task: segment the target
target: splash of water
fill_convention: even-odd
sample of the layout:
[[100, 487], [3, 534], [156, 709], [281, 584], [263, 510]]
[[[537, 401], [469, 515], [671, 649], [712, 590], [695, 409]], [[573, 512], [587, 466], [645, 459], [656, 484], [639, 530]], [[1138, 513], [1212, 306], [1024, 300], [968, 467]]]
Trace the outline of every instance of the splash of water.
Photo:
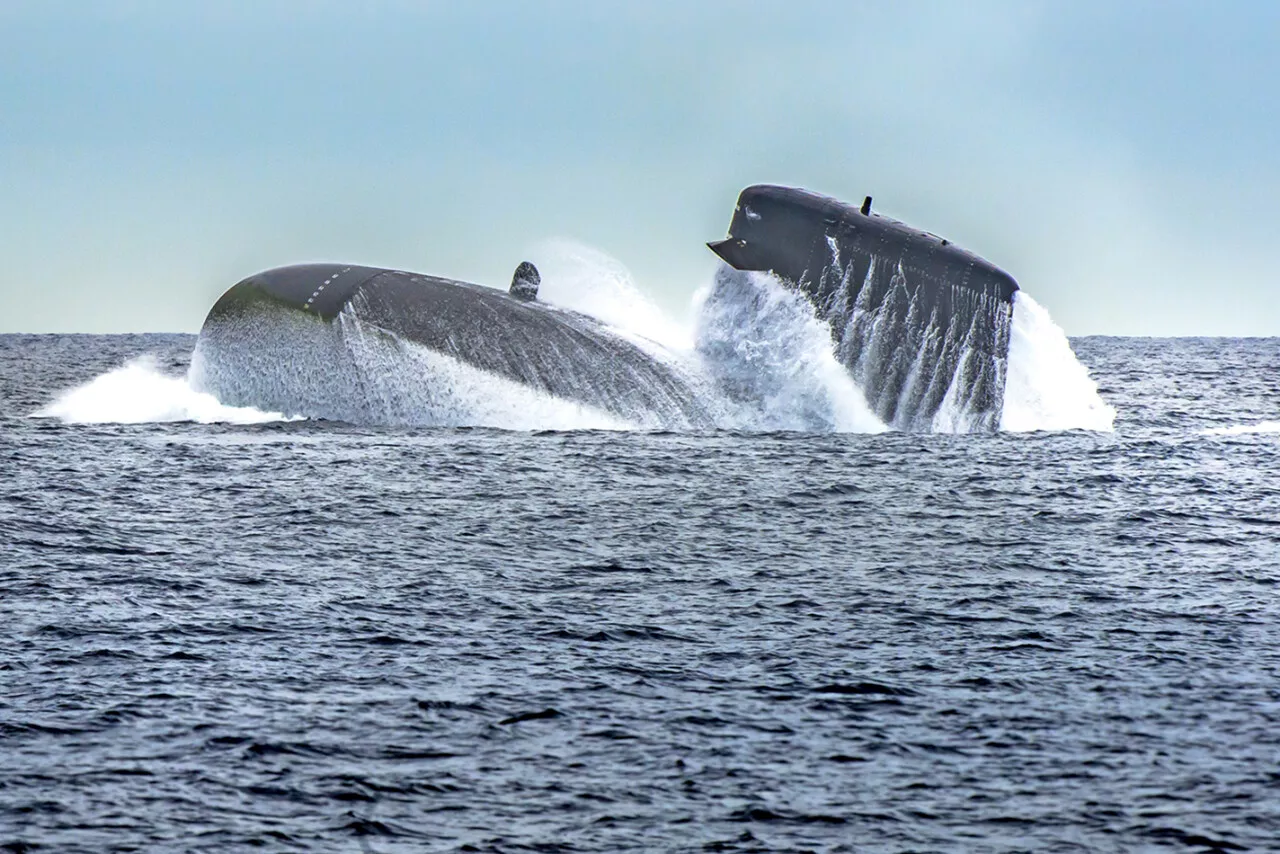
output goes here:
[[637, 286], [629, 270], [619, 261], [603, 251], [566, 239], [555, 239], [540, 244], [533, 253], [542, 276], [539, 300], [589, 315], [630, 336], [656, 343], [671, 351], [686, 352], [694, 345], [690, 325], [669, 318], [656, 303]]
[[798, 430], [873, 433], [885, 430], [885, 425], [872, 413], [860, 388], [836, 358], [828, 325], [817, 318], [812, 303], [768, 273], [742, 272], [722, 264], [710, 289], [700, 294], [696, 351], [702, 365], [730, 406], [722, 407], [727, 426], [753, 430]]
[[1009, 432], [1073, 430], [1112, 431], [1114, 426], [1115, 410], [1100, 398], [1096, 384], [1074, 354], [1065, 333], [1052, 319], [1047, 311], [1022, 290], [1015, 297], [1003, 410], [1000, 429]]
[[832, 353], [830, 332], [806, 298], [784, 287], [777, 279], [766, 274], [739, 272], [722, 264], [714, 283], [694, 294], [692, 325], [670, 318], [638, 288], [626, 266], [604, 252], [569, 240], [545, 242], [536, 254], [543, 277], [540, 299], [596, 317], [625, 334], [655, 357], [679, 367], [684, 378], [698, 392], [720, 428], [749, 431], [808, 430], [847, 432], [881, 432], [887, 428], [868, 408], [863, 394]]
[[251, 407], [226, 406], [212, 395], [195, 390], [185, 377], [164, 374], [153, 355], [144, 355], [61, 394], [52, 402], [34, 413], [34, 417], [55, 418], [67, 423], [77, 424], [179, 422], [251, 424], [285, 420], [285, 416], [277, 412], [267, 412]]

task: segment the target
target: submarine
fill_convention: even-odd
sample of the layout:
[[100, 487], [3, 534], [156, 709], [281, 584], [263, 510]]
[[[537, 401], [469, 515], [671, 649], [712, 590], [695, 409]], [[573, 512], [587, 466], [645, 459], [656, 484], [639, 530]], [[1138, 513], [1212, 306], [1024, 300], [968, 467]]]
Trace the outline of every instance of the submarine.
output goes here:
[[[584, 405], [640, 426], [680, 430], [717, 428], [716, 373], [593, 318], [539, 301], [540, 275], [532, 263], [520, 263], [506, 290], [398, 269], [329, 263], [286, 266], [257, 273], [235, 284], [216, 301], [202, 325], [189, 373], [194, 386], [227, 404], [355, 423], [414, 423], [422, 396], [447, 404], [460, 370], [472, 370], [562, 400]], [[707, 244], [723, 262], [709, 300], [733, 298], [734, 276], [767, 275], [806, 299], [831, 332], [833, 352], [864, 392], [871, 408], [887, 426], [906, 431], [998, 429], [1005, 379], [1015, 281], [999, 268], [947, 241], [872, 211], [870, 197], [859, 207], [801, 189], [759, 184], [741, 191], [726, 238]], [[402, 383], [404, 358], [426, 360], [416, 386]]]
[[[768, 272], [809, 299], [818, 317], [830, 326], [836, 355], [863, 390], [869, 405], [887, 426], [906, 431], [993, 431], [998, 429], [1005, 386], [1016, 280], [993, 264], [943, 238], [872, 211], [871, 196], [858, 207], [805, 190], [772, 185], [755, 185], [741, 191], [726, 238], [707, 244], [733, 270]], [[724, 290], [731, 282], [718, 278], [715, 290]]]

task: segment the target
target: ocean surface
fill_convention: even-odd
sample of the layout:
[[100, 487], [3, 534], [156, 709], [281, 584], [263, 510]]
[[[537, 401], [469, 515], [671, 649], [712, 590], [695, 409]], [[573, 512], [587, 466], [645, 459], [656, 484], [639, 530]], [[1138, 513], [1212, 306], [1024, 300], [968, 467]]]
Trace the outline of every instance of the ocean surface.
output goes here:
[[194, 336], [0, 336], [0, 850], [65, 852], [738, 851], [1280, 851], [1280, 340], [1086, 338], [1071, 342], [1116, 414], [1113, 430], [950, 435], [765, 431], [674, 432], [388, 427], [241, 417], [191, 393], [183, 380]]

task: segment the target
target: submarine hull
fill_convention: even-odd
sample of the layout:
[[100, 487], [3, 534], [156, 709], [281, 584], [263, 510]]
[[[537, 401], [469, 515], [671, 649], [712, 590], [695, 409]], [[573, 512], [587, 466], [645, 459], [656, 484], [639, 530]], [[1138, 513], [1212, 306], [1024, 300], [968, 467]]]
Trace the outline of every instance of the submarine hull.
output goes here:
[[808, 296], [817, 315], [829, 325], [837, 356], [861, 386], [872, 408], [886, 424], [901, 430], [997, 430], [1003, 398], [1016, 281], [1001, 269], [941, 238], [870, 211], [870, 199], [860, 208], [800, 189], [759, 184], [741, 192], [727, 238], [708, 245], [735, 269], [768, 272]]
[[[218, 396], [225, 403], [335, 420], [412, 422], [414, 418], [402, 388], [385, 389], [388, 376], [404, 369], [384, 364], [392, 351], [412, 348], [555, 397], [592, 407], [629, 422], [671, 428], [704, 428], [711, 423], [685, 373], [656, 346], [644, 347], [590, 317], [478, 285], [391, 269], [339, 264], [307, 264], [259, 272], [232, 287], [212, 306], [201, 331], [192, 370], [197, 386]], [[425, 389], [428, 394], [448, 389]]]

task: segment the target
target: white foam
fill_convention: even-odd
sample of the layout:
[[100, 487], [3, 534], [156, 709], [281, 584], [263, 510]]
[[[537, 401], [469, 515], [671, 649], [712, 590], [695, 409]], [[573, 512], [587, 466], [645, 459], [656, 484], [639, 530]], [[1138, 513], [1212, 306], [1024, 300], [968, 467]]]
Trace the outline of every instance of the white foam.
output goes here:
[[53, 418], [72, 424], [183, 422], [249, 424], [286, 420], [281, 413], [264, 412], [254, 408], [225, 406], [212, 395], [193, 390], [186, 377], [163, 374], [154, 355], [144, 355], [60, 394], [54, 401], [34, 413], [32, 417]]
[[1115, 410], [1100, 398], [1096, 384], [1074, 354], [1066, 334], [1052, 319], [1047, 311], [1022, 290], [1015, 295], [1005, 394], [1000, 429], [1011, 432], [1072, 430], [1112, 431], [1114, 426]]
[[[537, 246], [532, 254], [542, 276], [538, 300], [593, 316], [678, 371], [686, 383], [697, 391], [721, 428], [754, 431], [813, 429], [844, 432], [882, 432], [886, 427], [868, 408], [863, 393], [834, 355], [829, 328], [815, 317], [811, 303], [766, 274], [755, 274], [725, 290], [710, 285], [695, 292], [688, 318], [682, 322], [668, 315], [638, 287], [627, 266], [601, 250], [568, 239], [552, 239]], [[728, 400], [716, 386], [725, 372], [733, 374], [732, 380], [758, 397]], [[708, 340], [719, 357], [727, 361], [708, 363]], [[708, 302], [713, 291], [726, 299]]]
[[698, 354], [707, 373], [716, 380], [729, 402], [722, 426], [746, 430], [809, 430], [858, 433], [882, 433], [887, 427], [872, 413], [860, 388], [836, 357], [829, 326], [817, 318], [811, 302], [766, 273], [746, 273], [721, 265], [714, 285], [700, 293], [697, 330]]
[[1233, 436], [1257, 434], [1280, 434], [1280, 421], [1270, 421], [1249, 425], [1235, 425], [1223, 427], [1208, 428], [1200, 432], [1204, 435], [1225, 436]]

